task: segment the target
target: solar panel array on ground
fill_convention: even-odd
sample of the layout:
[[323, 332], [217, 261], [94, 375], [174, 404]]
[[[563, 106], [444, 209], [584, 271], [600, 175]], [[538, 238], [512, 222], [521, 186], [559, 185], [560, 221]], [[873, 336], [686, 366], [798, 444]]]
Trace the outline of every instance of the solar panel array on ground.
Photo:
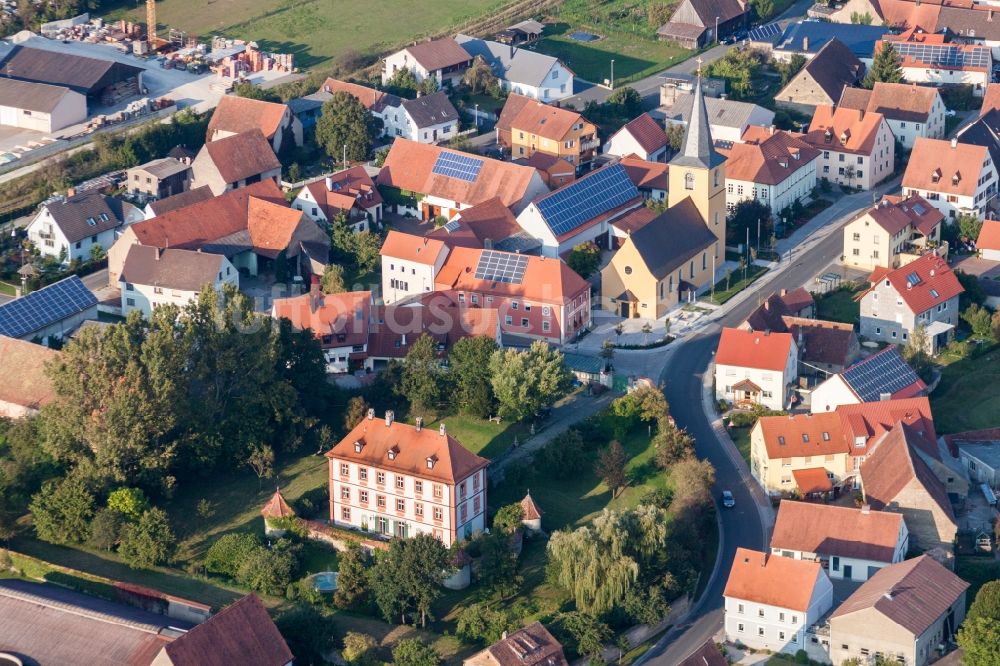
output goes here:
[[783, 33], [781, 26], [777, 23], [770, 23], [757, 27], [750, 31], [748, 37], [751, 42], [762, 42], [766, 41], [771, 42], [775, 41]]
[[897, 349], [894, 347], [889, 350], [875, 355], [844, 371], [843, 377], [865, 403], [879, 400], [882, 394], [893, 394], [913, 384], [919, 379], [915, 372], [904, 360]]
[[74, 275], [20, 298], [14, 300], [0, 306], [0, 334], [15, 338], [21, 338], [56, 323], [96, 305], [98, 301], [77, 276]]
[[950, 44], [924, 44], [900, 42], [892, 44], [902, 58], [909, 57], [919, 62], [935, 66], [960, 68], [975, 67], [988, 69], [990, 65], [990, 47], [962, 47]]
[[581, 179], [554, 192], [537, 201], [536, 205], [554, 234], [558, 236], [571, 231], [591, 219], [624, 204], [630, 200], [639, 196], [638, 190], [621, 164], [615, 164], [598, 170]]
[[483, 165], [483, 159], [455, 153], [442, 152], [435, 161], [432, 172], [436, 174], [459, 179], [468, 182], [475, 182]]
[[475, 278], [494, 282], [514, 284], [520, 284], [523, 280], [528, 261], [528, 257], [524, 255], [488, 250], [484, 250], [481, 254], [475, 273]]

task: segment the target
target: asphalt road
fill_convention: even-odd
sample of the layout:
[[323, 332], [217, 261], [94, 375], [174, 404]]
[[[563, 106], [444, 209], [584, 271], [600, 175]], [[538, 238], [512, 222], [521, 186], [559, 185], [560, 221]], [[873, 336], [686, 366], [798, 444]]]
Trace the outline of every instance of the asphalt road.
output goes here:
[[[757, 304], [757, 298], [748, 298], [724, 315], [710, 328], [683, 343], [683, 349], [674, 349], [661, 377], [672, 415], [680, 427], [684, 427], [695, 438], [698, 457], [710, 460], [716, 470], [716, 482], [713, 492], [717, 498], [725, 488], [732, 491], [736, 501], [736, 508], [721, 510], [722, 534], [716, 573], [685, 623], [671, 630], [637, 662], [659, 666], [672, 666], [680, 662], [721, 629], [723, 624], [723, 590], [738, 546], [760, 550], [765, 547], [764, 527], [750, 488], [745, 482], [742, 464], [734, 461], [734, 450], [724, 450], [702, 407], [703, 381], [711, 382], [711, 378], [705, 378], [718, 342], [721, 328], [741, 323]], [[791, 254], [792, 265], [758, 290], [762, 296], [783, 288], [796, 288], [809, 283], [814, 276], [842, 253], [842, 237], [840, 233], [832, 233], [809, 249]]]

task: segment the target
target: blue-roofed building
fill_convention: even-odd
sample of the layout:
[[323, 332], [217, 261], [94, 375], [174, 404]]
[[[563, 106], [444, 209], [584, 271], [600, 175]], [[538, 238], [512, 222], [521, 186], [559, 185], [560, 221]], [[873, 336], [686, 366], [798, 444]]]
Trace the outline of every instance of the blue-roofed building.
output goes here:
[[571, 250], [573, 246], [591, 240], [602, 248], [610, 248], [611, 222], [633, 209], [643, 205], [643, 197], [621, 163], [614, 163], [589, 173], [583, 177], [552, 192], [536, 198], [517, 218], [519, 224], [527, 233], [542, 242], [542, 256], [556, 257]]
[[84, 321], [97, 318], [98, 300], [77, 276], [73, 275], [22, 297], [0, 305], [0, 335], [25, 340], [47, 343], [49, 338], [66, 338]]
[[876, 43], [881, 40], [886, 31], [886, 27], [834, 23], [819, 21], [801, 21], [789, 25], [781, 35], [773, 41], [773, 55], [776, 60], [787, 61], [795, 54], [800, 54], [810, 60], [832, 39], [839, 39], [860, 60], [867, 66], [871, 66]]

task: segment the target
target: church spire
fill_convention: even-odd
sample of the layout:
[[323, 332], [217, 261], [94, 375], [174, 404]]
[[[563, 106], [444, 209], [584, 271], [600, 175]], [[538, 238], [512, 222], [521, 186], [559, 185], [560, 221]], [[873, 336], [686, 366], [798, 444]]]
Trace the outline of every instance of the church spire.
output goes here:
[[723, 158], [714, 150], [702, 88], [701, 77], [701, 58], [698, 58], [698, 67], [692, 106], [681, 150], [670, 162], [671, 165], [688, 167], [713, 168], [722, 162]]

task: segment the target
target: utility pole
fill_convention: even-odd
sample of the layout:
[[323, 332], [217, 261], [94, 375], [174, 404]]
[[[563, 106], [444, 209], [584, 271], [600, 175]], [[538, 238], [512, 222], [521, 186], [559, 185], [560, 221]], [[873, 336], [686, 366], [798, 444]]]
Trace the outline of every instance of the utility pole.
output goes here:
[[347, 168], [346, 149], [346, 144], [343, 144], [343, 164], [345, 169]]
[[612, 58], [610, 62], [611, 70], [610, 86], [611, 90], [614, 90], [614, 64], [615, 60]]
[[716, 43], [718, 44], [720, 43], [719, 28], [719, 21], [720, 17], [716, 15], [715, 20], [715, 31]]

